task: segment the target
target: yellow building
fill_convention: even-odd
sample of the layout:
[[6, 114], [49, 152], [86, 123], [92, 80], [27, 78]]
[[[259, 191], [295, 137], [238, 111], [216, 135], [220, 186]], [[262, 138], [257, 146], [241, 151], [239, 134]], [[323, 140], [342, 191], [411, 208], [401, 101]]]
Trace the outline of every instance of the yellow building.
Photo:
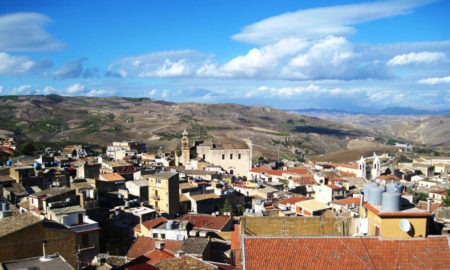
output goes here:
[[368, 203], [364, 203], [363, 207], [360, 208], [361, 217], [368, 219], [368, 236], [380, 236], [383, 238], [397, 238], [401, 239], [414, 238], [423, 238], [427, 236], [427, 221], [433, 214], [416, 208], [410, 208], [395, 212], [385, 212], [381, 211], [381, 207], [375, 206]]
[[156, 174], [149, 177], [149, 203], [154, 209], [160, 213], [166, 213], [174, 215], [179, 211], [179, 173], [161, 172]]

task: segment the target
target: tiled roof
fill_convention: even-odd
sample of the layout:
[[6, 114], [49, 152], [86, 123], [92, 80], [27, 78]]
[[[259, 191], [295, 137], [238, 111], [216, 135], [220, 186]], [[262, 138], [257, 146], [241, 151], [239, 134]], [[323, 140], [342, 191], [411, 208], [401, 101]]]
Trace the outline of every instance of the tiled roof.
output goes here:
[[[417, 206], [418, 208], [423, 210], [427, 210], [427, 202], [421, 202], [423, 201], [419, 202]], [[432, 203], [430, 209], [431, 207], [430, 211], [433, 212], [442, 205], [439, 203]]]
[[178, 257], [171, 259], [152, 264], [154, 266], [161, 270], [170, 270], [174, 269], [181, 270], [210, 270], [217, 269], [219, 268], [209, 263], [203, 261], [199, 259], [187, 255], [187, 256]]
[[[153, 239], [146, 237], [138, 237], [128, 251], [127, 256], [125, 257], [132, 259], [137, 258], [140, 256], [144, 255], [146, 253], [155, 249], [155, 245], [156, 241], [162, 241], [160, 240]], [[183, 243], [183, 241], [164, 240], [165, 245], [165, 249], [175, 252], [180, 249]]]
[[294, 178], [291, 180], [300, 185], [312, 185], [316, 184], [316, 182], [313, 177], [303, 177], [299, 178]]
[[102, 177], [107, 181], [123, 181], [126, 179], [122, 177], [122, 176], [117, 173], [106, 173], [99, 175]]
[[219, 199], [219, 195], [218, 197], [215, 193], [206, 193], [208, 194], [203, 194], [193, 195], [189, 196], [195, 201], [200, 201], [212, 199]]
[[203, 229], [216, 230], [222, 230], [225, 225], [231, 220], [231, 216], [217, 216], [198, 214], [188, 214], [182, 218], [182, 220], [186, 220], [193, 224], [194, 229], [195, 228]]
[[282, 176], [283, 173], [304, 174], [308, 173], [308, 169], [302, 169], [284, 170], [274, 170], [266, 168], [261, 167], [257, 167], [250, 170], [250, 172], [257, 173], [261, 173], [263, 172], [267, 174], [279, 176]]
[[186, 254], [203, 256], [210, 241], [206, 238], [190, 237], [186, 239], [185, 239], [180, 249], [184, 251]]
[[302, 197], [292, 197], [290, 198], [279, 202], [280, 205], [289, 205], [287, 204], [293, 205], [297, 202], [298, 202], [308, 199], [308, 197], [304, 196], [300, 196]]
[[151, 264], [165, 260], [172, 258], [175, 256], [174, 252], [171, 251], [167, 249], [158, 250], [160, 249], [155, 249], [145, 254], [144, 256], [148, 258], [150, 260], [146, 262], [150, 264]]
[[392, 240], [382, 240], [370, 237], [316, 237], [286, 238], [248, 237], [243, 240], [245, 259], [245, 266], [247, 270], [258, 269], [370, 269], [448, 269], [450, 264], [449, 241], [448, 236], [437, 236], [424, 239]]
[[168, 221], [167, 219], [163, 217], [159, 217], [159, 218], [154, 219], [143, 222], [142, 225], [149, 230], [152, 228], [157, 226]]
[[46, 189], [36, 193], [29, 195], [35, 197], [39, 197], [43, 196], [48, 197], [56, 196], [73, 191], [73, 189], [64, 187], [51, 187], [53, 188]]
[[354, 198], [348, 198], [340, 200], [331, 201], [330, 204], [345, 205], [350, 205], [354, 203], [359, 204], [361, 200], [361, 198], [357, 198], [358, 197]]
[[400, 179], [400, 178], [394, 175], [380, 175], [382, 176], [378, 177], [379, 179], [384, 180], [390, 180], [399, 181]]
[[330, 184], [326, 186], [330, 187], [328, 188], [335, 189], [343, 189], [341, 188], [343, 187], [332, 184]]
[[0, 238], [9, 234], [20, 230], [27, 227], [35, 224], [41, 221], [41, 219], [37, 217], [30, 213], [25, 212], [19, 215], [17, 215], [0, 219]]
[[333, 163], [332, 165], [335, 167], [341, 167], [346, 168], [353, 169], [357, 170], [358, 168], [358, 166], [349, 164], [339, 163]]

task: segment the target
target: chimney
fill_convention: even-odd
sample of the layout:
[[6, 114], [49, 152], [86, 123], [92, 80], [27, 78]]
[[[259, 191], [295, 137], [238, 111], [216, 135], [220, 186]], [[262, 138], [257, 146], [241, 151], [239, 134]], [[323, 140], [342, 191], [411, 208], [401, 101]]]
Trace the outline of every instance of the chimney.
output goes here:
[[185, 255], [185, 252], [184, 251], [180, 249], [181, 250], [176, 251], [175, 253], [175, 257], [181, 257]]
[[429, 197], [427, 200], [427, 212], [431, 212], [431, 200]]
[[43, 252], [43, 259], [46, 259], [47, 257], [46, 250], [47, 244], [47, 240], [45, 240], [42, 242]]
[[155, 249], [162, 250], [165, 248], [165, 243], [162, 241], [157, 241], [155, 244]]

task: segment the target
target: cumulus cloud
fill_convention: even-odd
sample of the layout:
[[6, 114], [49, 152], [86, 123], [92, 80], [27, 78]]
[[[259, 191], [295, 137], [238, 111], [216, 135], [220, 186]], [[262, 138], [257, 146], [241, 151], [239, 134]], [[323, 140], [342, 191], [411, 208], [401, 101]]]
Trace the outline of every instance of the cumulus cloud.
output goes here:
[[86, 96], [106, 96], [111, 95], [116, 91], [104, 89], [93, 89], [86, 93]]
[[420, 84], [426, 84], [430, 85], [441, 84], [450, 84], [450, 76], [445, 76], [447, 77], [438, 77], [422, 79], [417, 82]]
[[421, 52], [419, 53], [414, 53], [404, 54], [398, 55], [389, 60], [387, 64], [393, 66], [401, 65], [420, 64], [432, 64], [440, 61], [445, 59], [446, 57], [445, 53], [439, 52]]
[[435, 1], [422, 1], [415, 0], [411, 1], [387, 1], [336, 6], [299, 10], [295, 12], [291, 12], [268, 18], [244, 27], [241, 33], [233, 35], [232, 39], [242, 42], [261, 45], [272, 43], [285, 38], [294, 37], [305, 39], [312, 39], [319, 38], [331, 35], [340, 36], [348, 36], [353, 34], [357, 31], [352, 25], [409, 13], [414, 7], [422, 6]]
[[47, 59], [43, 58], [38, 60], [33, 60], [26, 56], [13, 56], [3, 52], [0, 52], [0, 75], [17, 76], [35, 74], [39, 73], [49, 68], [53, 65], [51, 61]]
[[69, 94], [76, 94], [81, 92], [85, 90], [85, 86], [79, 83], [77, 83], [75, 84], [70, 86], [66, 88], [66, 92]]
[[53, 38], [44, 28], [50, 21], [48, 17], [42, 14], [36, 13], [14, 13], [0, 16], [0, 50], [7, 51], [53, 51], [62, 49], [65, 45], [61, 42]]
[[16, 95], [33, 95], [38, 94], [40, 93], [39, 89], [35, 88], [31, 85], [22, 85], [20, 86], [15, 88], [11, 90], [11, 94]]
[[212, 56], [193, 50], [179, 50], [175, 51], [164, 51], [135, 56], [125, 57], [117, 60], [112, 63], [106, 72], [106, 76], [113, 77], [124, 78], [129, 76], [153, 78], [176, 77], [192, 75], [197, 69], [207, 61]]
[[60, 68], [49, 73], [50, 76], [56, 78], [61, 79], [76, 78], [80, 77], [83, 72], [83, 68], [82, 63], [88, 58], [82, 58], [68, 63], [60, 67]]

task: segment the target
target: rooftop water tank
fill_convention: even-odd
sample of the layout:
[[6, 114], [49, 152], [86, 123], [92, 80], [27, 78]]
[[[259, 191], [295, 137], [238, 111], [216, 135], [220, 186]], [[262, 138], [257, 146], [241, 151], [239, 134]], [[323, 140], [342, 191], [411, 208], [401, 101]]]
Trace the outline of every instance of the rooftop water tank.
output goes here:
[[369, 190], [369, 200], [368, 202], [373, 205], [381, 205], [382, 201], [382, 195], [384, 191], [385, 193], [385, 188], [384, 186], [380, 186], [378, 187], [371, 187]]
[[33, 164], [34, 168], [38, 168], [39, 167], [39, 163], [36, 162]]
[[6, 165], [8, 166], [11, 166], [11, 161], [6, 161]]
[[2, 211], [4, 212], [9, 210], [9, 204], [7, 202], [3, 202], [2, 205]]
[[401, 210], [401, 203], [400, 205], [401, 199], [401, 194], [397, 192], [386, 192], [382, 194], [382, 211], [385, 212], [397, 212]]
[[130, 206], [130, 202], [129, 201], [125, 201], [125, 208], [129, 208]]
[[[365, 191], [365, 197], [367, 197], [367, 201], [370, 202], [371, 200], [371, 196], [372, 194], [370, 190], [373, 188], [377, 188], [378, 187], [378, 183], [372, 182], [367, 186], [367, 192]], [[367, 196], [366, 194], [367, 193]]]
[[168, 222], [166, 224], [166, 229], [170, 230], [173, 229], [174, 221], [175, 220], [168, 220]]
[[389, 192], [394, 192], [397, 188], [397, 183], [395, 183], [391, 182], [391, 183], [386, 184], [386, 190]]
[[371, 188], [371, 184], [369, 181], [368, 183], [364, 183], [363, 185], [364, 201], [367, 202], [369, 196], [368, 195], [370, 186]]

